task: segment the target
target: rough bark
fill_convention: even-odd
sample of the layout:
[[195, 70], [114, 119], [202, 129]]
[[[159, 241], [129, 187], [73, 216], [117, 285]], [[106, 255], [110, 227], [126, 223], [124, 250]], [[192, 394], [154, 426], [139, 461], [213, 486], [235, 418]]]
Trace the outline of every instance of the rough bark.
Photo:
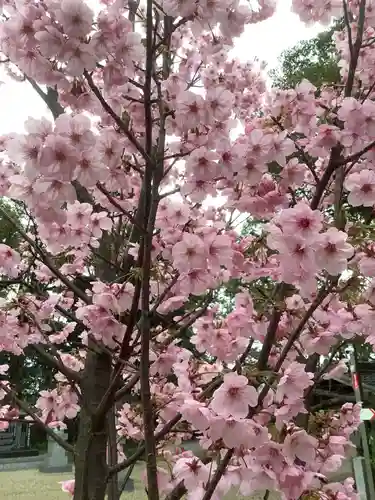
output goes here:
[[87, 354], [82, 385], [82, 395], [83, 403], [80, 415], [80, 424], [76, 448], [75, 471], [75, 487], [74, 500], [104, 500], [106, 492], [107, 460], [108, 427], [106, 418], [96, 419], [92, 416], [96, 408], [102, 399], [110, 383], [111, 369], [111, 359], [106, 353], [89, 350]]

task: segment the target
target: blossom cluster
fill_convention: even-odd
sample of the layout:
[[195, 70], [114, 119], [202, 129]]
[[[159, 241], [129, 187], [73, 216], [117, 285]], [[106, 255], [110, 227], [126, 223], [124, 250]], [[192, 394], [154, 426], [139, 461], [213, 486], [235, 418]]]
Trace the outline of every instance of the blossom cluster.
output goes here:
[[[14, 222], [23, 242], [15, 247], [0, 243], [0, 272], [9, 290], [0, 304], [0, 351], [21, 356], [29, 346], [56, 368], [55, 386], [40, 392], [33, 413], [51, 429], [80, 415], [88, 377], [97, 380], [96, 391], [103, 390], [101, 373], [89, 372], [93, 357], [111, 358], [101, 403], [115, 406], [119, 458], [126, 462], [121, 445], [125, 439], [141, 443], [155, 431], [157, 456], [169, 465], [156, 471], [159, 493], [165, 495], [183, 483], [190, 500], [206, 499], [214, 477], [219, 477], [210, 498], [219, 499], [234, 487], [247, 496], [258, 490], [275, 490], [288, 500], [310, 493], [325, 499], [357, 500], [353, 479], [329, 484], [329, 476], [338, 469], [352, 448], [350, 437], [360, 423], [360, 405], [348, 403], [323, 415], [308, 411], [317, 384], [347, 372], [345, 357], [339, 358], [340, 347], [356, 339], [375, 347], [375, 253], [372, 218], [365, 214], [375, 209], [375, 94], [373, 90], [375, 3], [352, 0], [343, 3], [350, 12], [349, 25], [335, 34], [343, 86], [316, 88], [305, 79], [291, 90], [267, 89], [262, 62], [241, 62], [230, 52], [246, 26], [268, 19], [276, 10], [275, 0], [260, 0], [249, 5], [237, 0], [159, 0], [147, 15], [144, 3], [104, 0], [96, 13], [82, 0], [5, 0], [0, 28], [0, 47], [10, 76], [30, 82], [49, 105], [54, 120], [28, 118], [24, 132], [0, 137], [0, 194], [23, 210], [21, 220]], [[293, 0], [292, 9], [304, 22], [328, 22], [344, 13], [342, 0]], [[13, 392], [6, 364], [0, 367], [3, 428], [16, 416], [4, 399]], [[180, 449], [192, 437], [199, 441], [203, 456]], [[62, 483], [63, 490], [74, 495], [74, 480]], [[362, 45], [356, 57], [352, 42], [357, 35]], [[221, 472], [218, 458], [228, 462], [226, 470]], [[92, 405], [102, 409], [96, 393]], [[147, 421], [147, 404], [154, 417]]]

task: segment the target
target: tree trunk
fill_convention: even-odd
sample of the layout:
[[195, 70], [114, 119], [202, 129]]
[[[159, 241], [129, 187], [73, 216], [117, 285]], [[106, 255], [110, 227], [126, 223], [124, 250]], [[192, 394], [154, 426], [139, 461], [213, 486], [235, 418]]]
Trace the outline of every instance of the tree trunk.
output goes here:
[[76, 448], [75, 469], [75, 485], [74, 500], [104, 500], [106, 491], [107, 461], [108, 426], [106, 419], [94, 420], [92, 416], [109, 386], [111, 373], [111, 360], [108, 354], [100, 352], [95, 352], [95, 346], [91, 345], [87, 354], [82, 385], [82, 405], [80, 415], [80, 423]]
[[[116, 421], [116, 410], [115, 405], [109, 410], [107, 418], [108, 432], [108, 465], [112, 467], [117, 464], [117, 444]], [[119, 500], [120, 493], [119, 492], [118, 479], [118, 475], [114, 474], [110, 479], [108, 483], [107, 492], [108, 496], [108, 500]]]

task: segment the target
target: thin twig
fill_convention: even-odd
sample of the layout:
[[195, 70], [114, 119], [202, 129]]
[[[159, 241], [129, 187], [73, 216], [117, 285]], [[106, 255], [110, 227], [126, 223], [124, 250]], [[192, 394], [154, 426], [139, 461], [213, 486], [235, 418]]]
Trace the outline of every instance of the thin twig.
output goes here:
[[16, 228], [19, 233], [23, 238], [35, 251], [39, 256], [39, 260], [44, 263], [53, 274], [70, 290], [79, 298], [86, 304], [90, 304], [91, 302], [90, 298], [71, 281], [62, 274], [56, 267], [48, 256], [25, 232], [11, 216], [0, 206], [0, 212], [2, 216], [6, 219]]
[[95, 95], [97, 97], [103, 108], [114, 120], [117, 125], [124, 133], [128, 139], [131, 143], [146, 160], [148, 157], [144, 149], [135, 137], [129, 130], [128, 126], [117, 114], [107, 102], [104, 98], [99, 89], [95, 84], [92, 77], [85, 69], [84, 74], [90, 88]]

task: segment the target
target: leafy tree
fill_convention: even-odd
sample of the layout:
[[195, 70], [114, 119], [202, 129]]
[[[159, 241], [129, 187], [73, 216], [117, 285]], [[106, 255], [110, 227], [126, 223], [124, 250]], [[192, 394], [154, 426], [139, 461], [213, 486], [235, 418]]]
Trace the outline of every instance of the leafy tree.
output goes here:
[[279, 68], [270, 71], [270, 75], [272, 79], [273, 86], [284, 89], [288, 89], [293, 88], [304, 79], [308, 80], [319, 89], [323, 85], [330, 85], [337, 84], [340, 80], [340, 71], [338, 63], [338, 55], [333, 38], [334, 31], [342, 29], [343, 25], [343, 21], [338, 21], [329, 29], [320, 33], [312, 39], [300, 41], [293, 47], [284, 51], [279, 58]]

